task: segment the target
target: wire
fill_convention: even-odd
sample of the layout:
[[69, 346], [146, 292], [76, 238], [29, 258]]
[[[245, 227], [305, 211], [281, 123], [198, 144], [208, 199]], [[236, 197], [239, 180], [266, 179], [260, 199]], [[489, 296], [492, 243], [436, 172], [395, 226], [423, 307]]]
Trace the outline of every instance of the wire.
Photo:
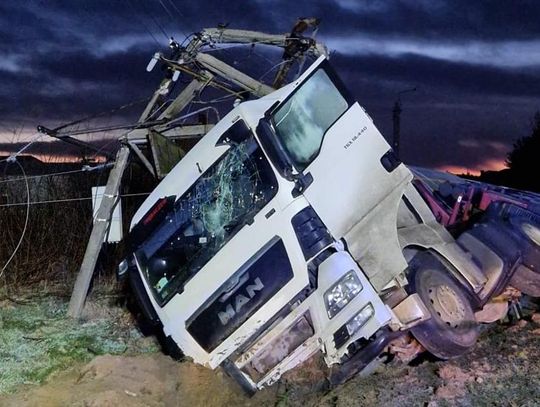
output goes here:
[[176, 123], [174, 122], [180, 121], [204, 111], [211, 110], [216, 114], [217, 120], [218, 121], [220, 120], [220, 116], [219, 112], [216, 108], [212, 106], [208, 106], [189, 113], [187, 114], [170, 121], [166, 124]]
[[4, 273], [4, 272], [15, 256], [21, 246], [27, 230], [29, 217], [30, 207], [31, 203], [30, 202], [30, 192], [28, 180], [26, 178], [26, 174], [22, 165], [15, 159], [15, 163], [20, 167], [22, 173], [25, 178], [26, 186], [27, 201], [25, 205], [27, 206], [26, 212], [26, 216], [24, 226], [19, 240], [12, 254], [5, 264], [0, 272], [0, 279]]
[[182, 19], [184, 19], [186, 26], [190, 29], [194, 29], [193, 25], [190, 22], [187, 18], [179, 9], [173, 1], [174, 0], [167, 0], [167, 1]]
[[199, 99], [192, 102], [194, 104], [207, 104], [223, 102], [238, 97], [237, 95], [225, 95], [211, 100], [207, 100], [207, 101]]
[[291, 61], [287, 60], [284, 60], [274, 65], [268, 70], [258, 78], [259, 83], [265, 76], [266, 76], [273, 71], [278, 67]]
[[138, 11], [130, 0], [126, 0], [132, 9], [133, 12], [135, 16], [140, 22], [147, 32], [158, 46], [159, 48], [162, 45], [156, 38], [140, 16], [139, 12]]
[[83, 172], [89, 172], [98, 169], [104, 168], [113, 165], [113, 163], [108, 163], [93, 167], [88, 167], [77, 170], [66, 171], [62, 172], [51, 173], [39, 175], [8, 179], [4, 180], [0, 180], [0, 184], [6, 183], [15, 182], [26, 180], [56, 176], [61, 176], [65, 175], [78, 173]]
[[107, 111], [102, 112], [83, 118], [64, 124], [54, 129], [55, 132], [64, 128], [81, 123], [82, 122], [87, 121], [106, 115], [112, 114], [124, 109], [134, 106], [143, 102], [147, 102], [150, 98], [143, 98], [145, 99], [140, 99], [120, 106]]
[[174, 19], [174, 18], [170, 11], [169, 10], [164, 4], [161, 0], [157, 0], [165, 11], [173, 21]]
[[143, 13], [144, 13], [150, 17], [150, 18], [159, 29], [165, 37], [168, 42], [170, 38], [170, 37], [164, 28], [154, 16], [151, 11], [151, 10], [146, 9], [145, 5], [145, 1], [140, 2], [142, 9]]
[[[96, 197], [91, 196], [90, 197], [68, 198], [51, 200], [37, 201], [29, 201], [25, 203], [21, 202], [22, 203], [16, 203], [4, 204], [0, 205], [0, 208], [10, 207], [14, 207], [28, 205], [34, 205], [47, 204], [60, 203], [75, 202], [88, 200], [92, 200]], [[144, 192], [142, 193], [120, 194], [114, 195], [114, 197], [127, 197], [148, 196], [152, 192]]]
[[17, 157], [27, 149], [33, 144], [39, 140], [40, 138], [44, 136], [44, 134], [40, 133], [36, 133], [32, 139], [28, 143], [15, 153], [12, 154], [7, 158], [1, 161], [15, 162]]
[[101, 146], [95, 153], [94, 156], [91, 157], [91, 159], [95, 160], [101, 152], [105, 150], [105, 148], [109, 146], [114, 143], [118, 142], [118, 139], [114, 138], [109, 141]]

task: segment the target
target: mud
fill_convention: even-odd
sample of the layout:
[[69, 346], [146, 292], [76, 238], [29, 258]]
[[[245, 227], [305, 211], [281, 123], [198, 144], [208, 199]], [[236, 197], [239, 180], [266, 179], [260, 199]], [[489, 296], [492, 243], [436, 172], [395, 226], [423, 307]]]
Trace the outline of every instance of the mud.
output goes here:
[[382, 360], [370, 367], [370, 375], [360, 374], [343, 385], [332, 388], [326, 379], [328, 371], [320, 357], [316, 357], [294, 370], [285, 374], [277, 384], [261, 391], [251, 398], [246, 397], [236, 384], [220, 370], [213, 371], [187, 361], [177, 362], [159, 352], [129, 355], [101, 355], [86, 363], [83, 359], [61, 372], [52, 373], [42, 385], [20, 385], [13, 394], [0, 395], [0, 406], [205, 406], [331, 406], [531, 406], [540, 406], [540, 314], [533, 314], [516, 323], [485, 325], [477, 346], [469, 353], [457, 359], [445, 362], [431, 359], [423, 354], [408, 364], [402, 360]]

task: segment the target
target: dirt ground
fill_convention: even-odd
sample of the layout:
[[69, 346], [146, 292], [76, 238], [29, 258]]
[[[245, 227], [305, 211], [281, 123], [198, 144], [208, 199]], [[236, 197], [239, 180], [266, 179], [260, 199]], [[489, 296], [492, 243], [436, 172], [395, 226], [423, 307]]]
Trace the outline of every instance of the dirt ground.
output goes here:
[[212, 371], [189, 362], [176, 362], [159, 352], [131, 356], [117, 355], [101, 355], [86, 364], [78, 364], [63, 372], [54, 374], [42, 385], [22, 386], [13, 394], [0, 397], [0, 406], [206, 406], [334, 406], [540, 406], [540, 315], [536, 314], [510, 327], [499, 324], [484, 329], [479, 342], [472, 352], [456, 360], [443, 362], [421, 358], [410, 365], [394, 361], [381, 365], [370, 376], [359, 375], [343, 385], [331, 389], [325, 377], [327, 373], [321, 362], [316, 359], [285, 375], [279, 383], [258, 393], [248, 399], [222, 371]]

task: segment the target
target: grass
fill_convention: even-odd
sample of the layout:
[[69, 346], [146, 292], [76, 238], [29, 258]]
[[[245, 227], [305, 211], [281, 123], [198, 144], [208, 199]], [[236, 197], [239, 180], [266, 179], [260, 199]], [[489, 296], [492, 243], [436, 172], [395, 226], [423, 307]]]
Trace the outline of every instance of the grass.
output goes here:
[[55, 297], [45, 297], [34, 302], [22, 305], [4, 301], [0, 306], [0, 394], [10, 393], [22, 384], [37, 384], [42, 382], [54, 372], [67, 369], [80, 362], [87, 362], [97, 355], [106, 354], [126, 354], [156, 351], [158, 346], [147, 340], [130, 324], [121, 323], [121, 314], [112, 314], [101, 316], [86, 322], [78, 322], [66, 317], [67, 305], [65, 301]]

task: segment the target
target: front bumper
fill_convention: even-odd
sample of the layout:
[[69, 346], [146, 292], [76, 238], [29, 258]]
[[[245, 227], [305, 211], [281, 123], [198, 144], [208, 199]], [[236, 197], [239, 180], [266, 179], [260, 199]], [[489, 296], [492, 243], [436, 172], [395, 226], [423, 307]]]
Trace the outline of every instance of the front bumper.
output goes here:
[[[340, 363], [348, 352], [349, 345], [362, 338], [367, 339], [371, 337], [391, 320], [391, 312], [382, 301], [351, 257], [345, 252], [338, 252], [326, 259], [319, 267], [319, 286], [309, 297], [295, 305], [293, 310], [281, 317], [253, 340], [243, 344], [242, 348], [230, 355], [229, 359], [246, 377], [255, 387], [260, 388], [271, 385], [277, 381], [283, 373], [295, 367], [308, 359], [317, 352], [322, 351], [328, 365]], [[331, 285], [350, 270], [354, 270], [358, 275], [363, 287], [362, 291], [347, 305], [330, 320], [324, 304], [324, 293]], [[345, 337], [337, 335], [351, 319], [366, 307], [373, 307], [373, 315], [353, 334]]]

